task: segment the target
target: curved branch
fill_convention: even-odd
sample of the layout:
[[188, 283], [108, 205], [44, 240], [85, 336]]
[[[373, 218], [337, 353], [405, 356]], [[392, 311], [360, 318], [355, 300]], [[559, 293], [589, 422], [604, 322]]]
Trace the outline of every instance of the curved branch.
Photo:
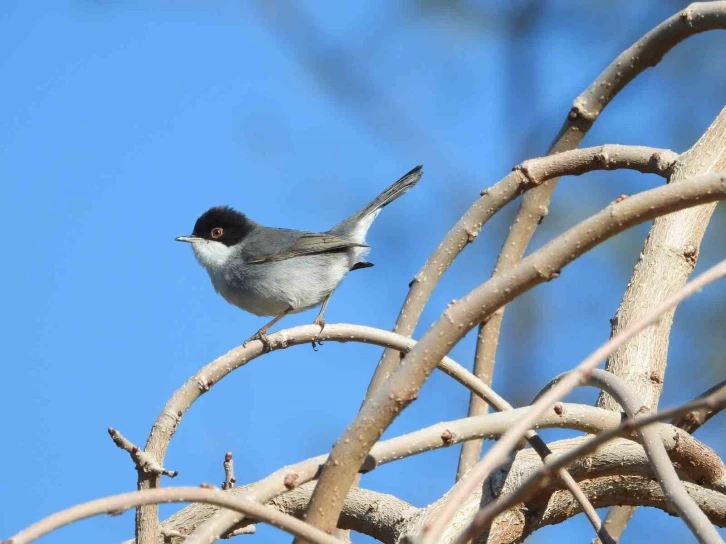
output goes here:
[[[232, 350], [204, 366], [172, 394], [153, 425], [145, 447], [144, 454], [162, 466], [169, 443], [184, 414], [198, 398], [231, 372], [266, 353], [263, 344], [258, 340]], [[301, 344], [307, 344], [313, 341], [361, 342], [392, 348], [406, 353], [416, 344], [414, 340], [391, 332], [364, 326], [345, 324], [327, 324], [323, 331], [316, 325], [307, 325], [285, 330], [269, 335], [270, 352]], [[496, 406], [508, 405], [505, 400], [461, 366], [449, 358], [443, 358], [440, 363], [440, 369]], [[155, 504], [137, 509], [137, 535], [159, 532], [158, 509]], [[138, 489], [156, 488], [159, 484], [158, 473], [139, 471]]]
[[[579, 506], [558, 480], [552, 478], [552, 468], [546, 469], [536, 454], [530, 448], [520, 451], [504, 465], [497, 468], [487, 480], [471, 494], [436, 544], [462, 544], [461, 528], [469, 525], [482, 507], [488, 509], [501, 502], [506, 502], [507, 507], [494, 521], [488, 535], [482, 535], [477, 541], [490, 543], [519, 542], [534, 529], [529, 525], [530, 519], [537, 520], [551, 504], [558, 503], [573, 510], [555, 521], [540, 520], [542, 525], [558, 523], [580, 511]], [[601, 502], [599, 495], [608, 496], [608, 501], [618, 500], [627, 503], [643, 499], [636, 494], [626, 497], [614, 493], [613, 489], [619, 489], [622, 482], [631, 481], [630, 488], [654, 478], [650, 464], [641, 445], [635, 441], [618, 439], [591, 450], [582, 450], [583, 446], [593, 440], [592, 436], [558, 441], [550, 444], [555, 456], [546, 466], [566, 466], [560, 462], [563, 457], [569, 458], [567, 465], [572, 475], [592, 502], [599, 507], [613, 503]], [[714, 485], [703, 483], [696, 485], [686, 483], [689, 492], [714, 522], [720, 525], [726, 524], [726, 510], [718, 505], [726, 505], [724, 490], [724, 471], [722, 467], [722, 480]], [[416, 514], [408, 524], [407, 534], [413, 538], [438, 517], [445, 497]], [[667, 509], [657, 482], [653, 481], [653, 487], [660, 498], [660, 504], [652, 505]], [[534, 473], [546, 473], [535, 487], [528, 486]], [[687, 464], [699, 462], [698, 451], [693, 450]], [[588, 456], [574, 459], [576, 450], [581, 457], [583, 451], [589, 451]], [[716, 497], [716, 502], [708, 503], [707, 497]], [[660, 437], [665, 440], [669, 437], [666, 431]], [[519, 498], [512, 500], [511, 494], [516, 494]], [[694, 490], [700, 497], [693, 496]], [[691, 477], [683, 472], [685, 478]]]
[[[669, 457], [657, 431], [645, 425], [640, 430], [641, 442], [669, 505], [683, 520], [699, 541], [713, 544], [723, 542], [715, 529], [703, 512], [688, 495]], [[629, 418], [636, 419], [648, 410], [627, 382], [611, 373], [598, 369], [592, 369], [585, 385], [596, 387], [613, 397], [624, 409]], [[540, 392], [534, 401], [556, 385], [566, 375], [564, 374], [552, 379]]]
[[[467, 244], [473, 242], [483, 226], [493, 215], [523, 192], [530, 190], [552, 178], [567, 175], [579, 175], [596, 170], [629, 169], [666, 176], [678, 156], [672, 151], [640, 146], [604, 145], [525, 161], [500, 181], [482, 192], [481, 198], [477, 200], [447, 234], [411, 282], [408, 293], [393, 329], [397, 333], [407, 336], [412, 334], [419, 320], [424, 307], [440, 278]], [[385, 381], [400, 361], [398, 352], [388, 349], [383, 354], [366, 393], [366, 400]]]
[[[628, 329], [613, 337], [589, 356], [534, 403], [528, 413], [510, 429], [459, 484], [455, 490], [448, 496], [444, 511], [432, 525], [426, 539], [433, 542], [448, 522], [456, 506], [495, 468], [506, 460], [508, 454], [514, 447], [539, 414], [547, 411], [560, 399], [589, 378], [589, 374], [599, 363], [631, 338], [658, 320], [661, 315], [710, 283], [719, 279], [726, 275], [726, 259], [699, 276], [631, 325]], [[484, 518], [482, 513], [479, 523]]]
[[178, 487], [131, 492], [102, 498], [72, 507], [52, 515], [19, 532], [4, 543], [11, 544], [27, 544], [59, 528], [83, 519], [104, 513], [114, 515], [139, 505], [155, 503], [200, 502], [226, 508], [263, 522], [269, 523], [289, 533], [319, 544], [340, 544], [341, 541], [299, 520], [272, 507], [260, 504], [243, 497], [237, 497], [215, 488]]
[[[481, 416], [477, 418], [469, 418], [439, 423], [430, 427], [378, 443], [372, 449], [360, 471], [367, 472], [378, 466], [431, 450], [450, 446], [474, 438], [496, 438], [506, 431], [516, 419], [526, 413], [528, 407]], [[327, 456], [321, 455], [278, 470], [267, 477], [251, 485], [233, 488], [231, 493], [242, 493], [246, 497], [259, 502], [265, 502], [317, 477], [321, 466], [326, 462]], [[552, 411], [538, 420], [537, 427], [544, 428], [550, 427], [569, 428], [590, 433], [617, 426], [621, 418], [612, 412], [582, 405], [563, 404], [563, 410], [559, 413]], [[182, 520], [184, 528], [199, 526], [186, 544], [205, 542], [228, 531], [242, 520], [242, 516], [228, 511], [206, 512], [199, 516], [183, 511], [169, 519], [165, 526], [176, 529], [181, 528], [174, 523], [176, 519]], [[200, 517], [209, 521], [200, 525]]]
[[[353, 487], [345, 500], [345, 504], [338, 522], [339, 528], [353, 531], [370, 536], [380, 542], [393, 544], [398, 541], [405, 526], [405, 521], [417, 513], [419, 509], [395, 496], [361, 488]], [[314, 483], [310, 482], [290, 492], [275, 498], [269, 504], [289, 515], [299, 517], [303, 516], [313, 490]]]
[[[508, 511], [496, 519], [490, 533], [490, 541], [498, 544], [519, 543], [524, 542], [527, 537], [540, 528], [561, 523], [579, 513], [581, 508], [566, 492], [555, 492], [542, 499], [529, 502], [526, 510], [521, 506]], [[617, 505], [627, 505], [652, 507], [660, 509], [669, 514], [673, 514], [669, 507], [660, 487], [649, 475], [645, 477], [634, 475], [625, 476], [612, 475], [599, 478], [580, 479], [579, 484], [596, 508], [602, 508]], [[686, 481], [685, 486], [689, 495], [708, 516], [711, 522], [721, 527], [726, 527], [726, 494], [704, 488]]]
[[[558, 468], [571, 465], [616, 437], [626, 437], [635, 429], [697, 410], [705, 409], [716, 412], [726, 407], [726, 387], [685, 404], [642, 416], [636, 420], [628, 419], [615, 428], [605, 431], [580, 442], [579, 445], [549, 460], [534, 470], [529, 476], [519, 481], [517, 487], [506, 495], [487, 505], [478, 513], [471, 526], [472, 534], [485, 532], [488, 521], [498, 519], [497, 516], [523, 502], [546, 486], [549, 474]], [[688, 473], [690, 479], [721, 490], [726, 489], [726, 478], [723, 465], [717, 454], [696, 440], [683, 448], [682, 438], [689, 435], [673, 435], [659, 430], [659, 434], [665, 445], [670, 457], [685, 471], [691, 468], [698, 468], [697, 472]]]
[[[404, 458], [473, 439], [491, 439], [499, 437], [520, 417], [528, 411], [529, 407], [509, 411], [439, 423], [430, 427], [378, 443], [373, 448], [368, 457], [364, 471]], [[614, 412], [584, 405], [561, 403], [553, 410], [541, 416], [535, 424], [535, 428], [567, 428], [593, 434], [608, 430], [607, 441], [619, 436], [630, 437], [635, 426], [673, 417], [687, 411], [711, 405], [712, 398], [705, 398], [622, 425], [620, 415]], [[231, 494], [241, 494], [256, 501], [263, 502], [316, 478], [327, 456], [321, 455], [281, 469], [262, 480], [250, 485], [233, 488]], [[209, 538], [209, 535], [224, 534], [241, 521], [241, 517], [227, 511], [221, 511], [214, 515], [215, 511], [192, 505], [175, 514], [165, 522], [164, 526], [171, 529], [179, 529], [188, 534], [195, 528], [199, 527], [199, 531], [190, 537], [189, 544], [197, 537]], [[706, 447], [685, 432], [674, 432], [670, 425], [656, 425], [670, 455], [675, 457], [680, 455], [682, 465], [694, 481], [715, 482], [722, 475], [714, 470], [704, 470], [702, 463], [689, 463], [694, 454], [703, 460]], [[548, 474], [567, 465], [554, 465]], [[715, 466], [719, 460], [713, 453], [714, 459], [710, 465]], [[555, 463], [559, 457], [546, 461]]]
[[[707, 31], [726, 28], [726, 2], [709, 2], [693, 4], [659, 24], [616, 58], [575, 101], [559, 133], [550, 147], [549, 153], [556, 153], [576, 148], [580, 143], [609, 102], [630, 82], [649, 67], [657, 65], [667, 52], [681, 42], [696, 34]], [[538, 225], [546, 215], [552, 195], [559, 180], [555, 178], [525, 195], [495, 264], [494, 274], [505, 272], [521, 259]], [[474, 373], [490, 385], [504, 311], [503, 308], [493, 314], [488, 321], [480, 326], [475, 357]], [[481, 446], [473, 444], [462, 452], [458, 473], [459, 477], [478, 460]], [[476, 399], [471, 398], [469, 415], [481, 414], [485, 407]]]
[[[371, 447], [402, 409], [415, 399], [421, 386], [444, 355], [472, 328], [487, 318], [491, 313], [517, 296], [544, 281], [558, 277], [562, 268], [587, 251], [612, 236], [630, 227], [658, 216], [698, 204], [726, 198], [726, 177], [712, 174], [676, 184], [656, 188], [613, 203], [605, 209], [575, 226], [520, 262], [506, 274], [498, 274], [471, 292], [462, 300], [449, 306], [444, 313], [405, 358], [383, 387], [364, 404], [358, 415], [335, 445], [321, 475], [311, 501], [307, 519], [312, 524], [328, 531], [333, 529], [346, 492], [350, 487], [357, 471]], [[491, 450], [499, 455], [504, 451], [497, 448], [501, 442]]]
[[[162, 464], [170, 441], [184, 414], [198, 398], [231, 372], [266, 353], [262, 343], [257, 341], [236, 348], [206, 365], [196, 373], [173, 394], [155, 421], [145, 447], [144, 454]], [[391, 332], [364, 326], [345, 324], [327, 324], [322, 332], [317, 325], [308, 325], [285, 330], [269, 335], [270, 351], [281, 349], [296, 345], [309, 343], [314, 340], [321, 341], [356, 342], [369, 343], [407, 352], [415, 345], [416, 341]], [[441, 370], [500, 409], [511, 409], [510, 404], [460, 365], [448, 358], [443, 358], [438, 365]], [[137, 510], [137, 534], [159, 531], [158, 510], [154, 504]], [[158, 474], [139, 471], [139, 489], [158, 488], [159, 480]]]

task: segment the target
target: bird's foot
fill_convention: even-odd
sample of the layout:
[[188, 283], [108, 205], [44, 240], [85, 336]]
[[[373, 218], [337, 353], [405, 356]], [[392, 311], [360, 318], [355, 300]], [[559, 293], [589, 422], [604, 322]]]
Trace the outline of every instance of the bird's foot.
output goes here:
[[[319, 335], [321, 334], [324, 328], [326, 323], [324, 319], [320, 316], [319, 316], [314, 320], [313, 325], [318, 325], [320, 328]], [[316, 348], [323, 345], [322, 341], [318, 340], [313, 340], [312, 342], [312, 346], [314, 351], [318, 351]]]
[[259, 330], [259, 331], [249, 338], [243, 343], [243, 347], [246, 347], [247, 344], [256, 340], [260, 340], [263, 345], [263, 350], [268, 353], [271, 349], [271, 344], [266, 330], [263, 328]]

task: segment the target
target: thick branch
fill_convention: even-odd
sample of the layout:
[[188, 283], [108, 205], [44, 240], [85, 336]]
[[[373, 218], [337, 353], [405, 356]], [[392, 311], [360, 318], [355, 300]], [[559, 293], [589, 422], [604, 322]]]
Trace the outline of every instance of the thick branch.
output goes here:
[[[677, 156], [672, 151], [639, 146], [605, 145], [526, 161], [513, 169], [511, 173], [494, 185], [482, 192], [481, 196], [447, 234], [414, 278], [393, 330], [405, 336], [410, 336], [416, 327], [424, 307], [440, 278], [463, 249], [475, 239], [484, 224], [498, 211], [520, 194], [537, 186], [554, 177], [565, 175], [579, 175], [595, 170], [629, 169], [666, 176]], [[398, 352], [389, 349], [384, 352], [369, 386], [366, 399], [386, 380], [400, 360]]]
[[[412, 433], [378, 443], [371, 450], [365, 470], [417, 454], [469, 440], [497, 438], [527, 411], [527, 407], [510, 411], [440, 423]], [[661, 418], [669, 419], [681, 413], [706, 406], [716, 407], [713, 398], [702, 398], [685, 405], [622, 424], [620, 414], [583, 405], [562, 403], [539, 419], [533, 427], [538, 428], [556, 427], [573, 429], [588, 433], [601, 433], [607, 430], [607, 435], [598, 434], [594, 439], [594, 446], [619, 436], [631, 437], [634, 426], [657, 421]], [[655, 425], [669, 454], [691, 479], [712, 485], [723, 477], [720, 459], [705, 446], [684, 432], [680, 432], [667, 425]], [[315, 478], [326, 457], [322, 455], [281, 469], [255, 484], [235, 488], [230, 492], [263, 502]], [[196, 536], [224, 533], [240, 521], [242, 517], [223, 511], [212, 517], [216, 510], [202, 505], [192, 505], [175, 514], [164, 523], [165, 527], [189, 534], [205, 521], [211, 519]], [[550, 475], [567, 464], [557, 464], [559, 457], [547, 461], [547, 466], [553, 467], [546, 473]], [[592, 450], [583, 450], [582, 455]]]
[[697, 204], [726, 198], [726, 177], [710, 175], [677, 184], [660, 187], [615, 202], [602, 211], [564, 233], [516, 265], [505, 275], [496, 275], [457, 303], [452, 304], [412, 350], [382, 388], [365, 403], [358, 415], [335, 445], [324, 468], [310, 504], [307, 521], [327, 531], [333, 530], [346, 492], [371, 447], [402, 409], [415, 399], [421, 386], [441, 359], [466, 333], [500, 307], [539, 283], [558, 277], [562, 268], [593, 247], [610, 237], [632, 226], [661, 215]]
[[[715, 207], [713, 203], [687, 210], [656, 220], [651, 229], [613, 322], [613, 333], [617, 333], [684, 284], [692, 272], [696, 264], [702, 239]], [[662, 391], [667, 362], [668, 345], [674, 314], [670, 311], [659, 323], [637, 339], [624, 346], [609, 358], [606, 369], [630, 382], [650, 409], [654, 409]], [[726, 110], [725, 108], [692, 148], [683, 154], [674, 168], [673, 183], [698, 174], [726, 169]], [[616, 509], [625, 511], [608, 513], [609, 524], [617, 538], [621, 535], [633, 513], [630, 508]], [[604, 393], [598, 400], [599, 406], [617, 410], [617, 403]]]
[[[339, 527], [370, 536], [381, 542], [394, 544], [398, 540], [404, 527], [405, 521], [412, 517], [419, 509], [395, 496], [355, 487], [351, 489], [346, 499], [339, 521]], [[309, 501], [314, 485], [310, 482], [290, 492], [275, 498], [269, 503], [284, 513], [297, 517], [302, 517]]]
[[[557, 153], [576, 148], [580, 143], [609, 102], [640, 73], [659, 63], [665, 54], [678, 44], [694, 34], [726, 27], [726, 2], [693, 3], [684, 10], [658, 25], [617, 57], [575, 101], [558, 135], [550, 148], [549, 153]], [[559, 180], [555, 178], [523, 196], [521, 207], [503, 244], [494, 269], [494, 273], [501, 273], [510, 268], [522, 258], [535, 230], [547, 213], [550, 199]], [[475, 357], [474, 373], [490, 385], [492, 377], [504, 308], [491, 315], [489, 320], [480, 326]], [[457, 477], [461, 477], [478, 459], [481, 448], [480, 444], [472, 443], [462, 451]], [[469, 415], [481, 414], [485, 408], [477, 399], [471, 398]]]
[[[509, 495], [524, 488], [530, 491], [523, 500], [507, 501], [508, 509], [494, 520], [488, 535], [479, 540], [499, 544], [503, 542], [520, 542], [534, 530], [542, 526], [561, 522], [581, 511], [578, 504], [557, 479], [545, 478], [541, 486], [531, 486], [532, 475], [542, 471], [542, 463], [532, 450], [526, 449], [517, 453], [515, 459], [496, 469], [484, 483], [476, 488], [459, 510], [454, 520], [436, 540], [437, 544], [465, 542], [469, 534], [459, 535], [461, 528], [470, 525], [482, 506], [487, 510], [495, 501], [509, 499]], [[599, 447], [592, 453], [573, 462], [569, 453], [590, 441], [594, 437], [582, 437], [574, 439], [558, 441], [550, 444], [557, 466], [562, 456], [567, 455], [569, 471], [596, 507], [636, 502], [669, 511], [657, 482], [651, 482], [654, 476], [647, 457], [639, 443], [628, 440], [617, 439]], [[706, 513], [711, 521], [722, 526], [726, 525], [726, 500], [723, 478], [715, 485], [685, 483], [688, 493]], [[445, 497], [418, 514], [408, 525], [409, 534], [419, 534], [440, 515]], [[545, 513], [556, 504], [557, 516]], [[698, 457], [692, 457], [691, 462], [698, 463]], [[665, 432], [660, 438], [668, 438]], [[545, 473], [551, 477], [551, 469]]]
[[[705, 286], [726, 275], [726, 259], [704, 273], [681, 289], [628, 328], [612, 338], [590, 355], [572, 371], [566, 375], [555, 385], [541, 396], [532, 406], [529, 412], [511, 428], [457, 486], [444, 505], [443, 512], [432, 526], [426, 539], [434, 542], [452, 514], [452, 510], [497, 466], [505, 461], [509, 453], [539, 414], [545, 412], [560, 399], [589, 378], [589, 373], [605, 358], [641, 331], [656, 322], [662, 314]], [[480, 514], [479, 521], [484, 517]]]
[[[716, 413], [726, 406], [726, 389], [719, 388], [706, 396], [676, 407], [641, 416], [637, 420], [629, 419], [623, 422], [617, 427], [600, 433], [585, 440], [566, 452], [547, 460], [525, 479], [519, 482], [518, 487], [496, 501], [492, 501], [477, 514], [477, 518], [472, 525], [472, 533], [485, 531], [487, 520], [493, 520], [502, 513], [525, 501], [547, 485], [550, 473], [560, 467], [567, 466], [586, 456], [617, 436], [627, 436], [633, 429], [697, 410], [705, 409]], [[698, 441], [686, 444], [682, 439], [685, 435], [673, 435], [659, 431], [660, 436], [672, 461], [683, 471], [698, 467], [698, 471], [688, 473], [689, 479], [723, 490], [726, 483], [723, 464], [717, 454]]]
[[[723, 541], [703, 512], [688, 495], [673, 466], [659, 435], [655, 429], [645, 426], [640, 431], [641, 441], [644, 449], [670, 508], [680, 516], [699, 541], [715, 544]], [[593, 369], [586, 384], [597, 387], [606, 392], [618, 402], [625, 410], [629, 418], [636, 419], [648, 411], [629, 384], [617, 376], [604, 370]], [[543, 391], [548, 390], [559, 378], [555, 378]]]
[[[449, 446], [474, 438], [494, 438], [499, 436], [526, 412], [526, 408], [485, 415], [484, 416], [439, 423], [428, 428], [375, 444], [360, 471], [367, 472], [377, 466], [431, 450]], [[317, 477], [321, 466], [326, 460], [326, 456], [323, 455], [280, 469], [266, 478], [252, 485], [233, 488], [232, 493], [241, 493], [247, 497], [260, 502], [265, 502], [276, 496]], [[537, 423], [538, 428], [555, 427], [570, 428], [590, 433], [617, 426], [621, 418], [616, 414], [581, 405], [562, 404], [563, 410], [558, 413], [554, 411], [543, 416]], [[241, 521], [242, 517], [230, 512], [221, 511], [212, 516], [212, 511], [198, 512], [199, 508], [192, 505], [166, 521], [165, 526], [176, 529], [184, 528], [187, 532], [209, 517], [209, 522], [200, 526], [191, 537], [203, 542], [215, 535], [224, 534]], [[605, 414], [606, 420], [600, 419]]]

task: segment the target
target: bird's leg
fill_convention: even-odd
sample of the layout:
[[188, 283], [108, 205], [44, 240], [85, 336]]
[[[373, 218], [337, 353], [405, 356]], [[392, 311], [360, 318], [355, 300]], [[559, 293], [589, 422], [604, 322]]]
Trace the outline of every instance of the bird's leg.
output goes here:
[[[330, 299], [330, 293], [323, 301], [319, 312], [313, 323], [314, 324], [320, 326], [320, 332], [321, 334], [325, 326], [325, 321], [323, 315]], [[316, 345], [322, 345], [322, 342], [313, 340], [312, 346], [315, 351]]]
[[270, 351], [270, 345], [269, 340], [267, 334], [267, 330], [278, 322], [289, 313], [292, 311], [291, 306], [282, 313], [274, 318], [257, 331], [257, 332], [243, 343], [243, 347], [247, 345], [250, 341], [259, 340], [263, 343], [265, 351]]

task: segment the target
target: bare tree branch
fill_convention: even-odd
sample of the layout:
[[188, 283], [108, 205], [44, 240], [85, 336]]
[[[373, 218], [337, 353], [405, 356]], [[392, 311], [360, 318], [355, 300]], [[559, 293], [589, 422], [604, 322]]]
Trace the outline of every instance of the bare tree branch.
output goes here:
[[[514, 458], [495, 470], [486, 481], [469, 496], [436, 544], [451, 544], [459, 538], [462, 528], [471, 524], [478, 512], [506, 504], [494, 521], [488, 535], [478, 538], [476, 542], [520, 542], [536, 528], [553, 523], [559, 523], [581, 511], [579, 505], [558, 479], [552, 479], [556, 466], [568, 466], [570, 472], [593, 504], [600, 507], [618, 503], [627, 504], [642, 500], [641, 504], [668, 510], [658, 484], [653, 481], [653, 487], [644, 486], [651, 497], [644, 500], [640, 493], [627, 497], [623, 496], [631, 488], [655, 477], [641, 445], [631, 440], [616, 439], [598, 447], [585, 448], [595, 437], [590, 436], [564, 440], [549, 444], [554, 453], [553, 458], [544, 465], [532, 449], [520, 450]], [[689, 493], [716, 524], [726, 525], [726, 511], [719, 506], [726, 504], [725, 484], [725, 470], [722, 465], [720, 480], [711, 484], [705, 482], [699, 485], [686, 484]], [[418, 541], [415, 536], [438, 517], [445, 497], [418, 512], [406, 525], [409, 538]], [[660, 434], [671, 455], [677, 449], [676, 442], [666, 431]], [[684, 461], [685, 466], [699, 463], [699, 449], [693, 449]], [[557, 520], [542, 516], [553, 504], [557, 504]], [[658, 500], [655, 504], [650, 502], [654, 490]], [[690, 480], [691, 476], [683, 471], [682, 476]], [[541, 479], [532, 479], [535, 472]], [[639, 420], [637, 424], [642, 425], [645, 421]]]
[[[656, 220], [651, 228], [619, 308], [613, 320], [613, 333], [623, 329], [649, 309], [685, 284], [696, 265], [702, 239], [715, 207], [714, 203], [676, 213]], [[609, 358], [606, 369], [630, 382], [650, 409], [655, 409], [662, 390], [665, 374], [670, 333], [673, 321], [673, 312], [668, 312], [658, 324], [634, 341], [628, 343]], [[694, 175], [726, 169], [726, 110], [725, 108], [693, 147], [682, 155], [674, 168], [673, 183]], [[632, 516], [631, 507], [622, 507], [623, 513], [610, 512], [608, 525], [618, 539]], [[617, 403], [605, 394], [601, 394], [598, 400], [600, 406], [617, 410]]]
[[[693, 4], [659, 24], [617, 57], [575, 101], [558, 135], [550, 147], [549, 153], [558, 153], [576, 148], [580, 143], [609, 102], [629, 83], [648, 68], [657, 65], [668, 52], [679, 43], [698, 33], [718, 29], [726, 28], [726, 2], [709, 2]], [[537, 226], [547, 214], [550, 200], [559, 180], [555, 178], [525, 195], [495, 264], [494, 273], [504, 273], [522, 258]], [[475, 359], [474, 373], [489, 385], [491, 381], [504, 311], [504, 307], [493, 314], [479, 329]], [[464, 446], [460, 459], [457, 478], [462, 476], [478, 459], [481, 449], [481, 443], [472, 443]], [[483, 413], [485, 406], [472, 396], [470, 402], [469, 415]]]
[[[692, 434], [718, 412], [720, 408], [707, 405], [695, 407], [690, 411], [675, 418], [672, 424]], [[636, 506], [616, 506], [611, 508], [606, 517], [605, 525], [614, 533], [618, 541], [624, 531], [636, 510]], [[725, 387], [726, 387], [726, 381], [722, 381], [705, 392], [699, 397], [707, 397]], [[597, 538], [593, 540], [593, 544], [600, 544]]]
[[253, 518], [259, 521], [269, 523], [291, 534], [302, 537], [319, 544], [340, 544], [339, 540], [303, 522], [272, 507], [260, 504], [243, 497], [238, 497], [215, 488], [180, 487], [139, 491], [106, 497], [75, 506], [52, 515], [12, 536], [8, 544], [26, 544], [61, 527], [89, 517], [105, 513], [114, 515], [139, 505], [153, 503], [200, 502], [230, 509]]
[[[709, 520], [688, 495], [674, 468], [657, 431], [647, 426], [640, 428], [641, 442], [659, 482], [670, 508], [680, 516], [699, 541], [713, 544], [723, 542]], [[592, 369], [585, 384], [597, 387], [606, 392], [624, 408], [629, 418], [636, 419], [649, 411], [627, 382], [615, 375], [601, 369]], [[549, 390], [566, 375], [561, 375], [549, 382], [538, 394], [538, 398]]]
[[342, 504], [342, 499], [371, 447], [402, 409], [415, 400], [419, 389], [443, 356], [472, 328], [490, 316], [492, 312], [535, 285], [559, 276], [559, 271], [566, 265], [599, 243], [629, 227], [661, 215], [693, 205], [726, 198], [726, 178], [718, 175], [707, 175], [676, 184], [656, 188], [613, 203], [604, 210], [575, 226], [520, 262], [505, 275], [496, 275], [457, 303], [451, 304], [408, 355], [382, 388], [366, 401], [358, 415], [335, 445], [321, 475], [311, 501], [307, 519], [312, 524], [328, 531], [333, 529]]
[[[155, 421], [146, 444], [144, 455], [163, 462], [169, 444], [184, 414], [198, 398], [231, 372], [267, 352], [265, 345], [257, 341], [236, 348], [206, 365], [195, 374], [172, 395]], [[333, 324], [325, 327], [323, 331], [316, 325], [310, 325], [284, 330], [269, 336], [269, 347], [271, 351], [296, 345], [309, 343], [314, 340], [347, 342], [355, 341], [390, 347], [406, 353], [416, 343], [411, 339], [387, 331], [355, 325]], [[442, 370], [459, 381], [467, 387], [471, 387], [487, 399], [500, 405], [506, 402], [488, 387], [482, 387], [481, 382], [468, 371], [450, 359], [445, 358], [440, 361]], [[137, 509], [137, 540], [140, 529], [159, 531], [158, 512], [156, 505]], [[139, 471], [139, 489], [157, 488], [160, 482], [157, 474]], [[141, 523], [141, 519], [146, 519], [146, 523]]]
[[[449, 446], [473, 438], [496, 438], [507, 430], [527, 408], [485, 415], [480, 418], [470, 418], [440, 423], [422, 430], [375, 444], [360, 471], [368, 472], [377, 466], [431, 450]], [[246, 486], [233, 488], [232, 493], [243, 493], [246, 497], [264, 503], [278, 495], [305, 483], [317, 477], [321, 466], [325, 463], [327, 456], [321, 455], [279, 470], [259, 482]], [[586, 432], [596, 432], [617, 426], [621, 419], [617, 414], [580, 405], [564, 405], [565, 409], [560, 413], [552, 412], [543, 416], [536, 425], [541, 428], [550, 427], [572, 428]], [[198, 527], [189, 543], [204, 542], [216, 535], [223, 534], [241, 521], [242, 517], [228, 511], [220, 511], [213, 516], [211, 511], [190, 515], [189, 511], [198, 509], [198, 507], [189, 507], [178, 514], [182, 525], [177, 525], [177, 514], [164, 523], [174, 528], [184, 527], [187, 532], [209, 517], [209, 522]], [[605, 414], [606, 420], [600, 419]]]
[[[529, 408], [525, 408], [440, 423], [418, 431], [378, 443], [373, 447], [363, 470], [368, 471], [378, 466], [411, 456], [474, 439], [494, 439], [507, 431]], [[572, 429], [590, 433], [610, 432], [605, 438], [596, 437], [601, 443], [619, 436], [632, 438], [632, 430], [640, 425], [674, 417], [676, 414], [706, 406], [714, 406], [713, 398], [702, 398], [682, 406], [644, 417], [635, 422], [629, 421], [621, 425], [621, 416], [613, 412], [584, 405], [563, 403], [540, 417], [534, 426], [538, 428], [556, 427]], [[675, 433], [670, 425], [656, 425], [670, 457], [674, 458], [691, 479], [709, 484], [719, 481], [722, 476], [720, 458], [685, 432]], [[240, 494], [262, 503], [316, 478], [327, 456], [321, 455], [281, 469], [257, 483], [234, 488], [231, 493]], [[164, 521], [164, 527], [180, 529], [187, 535], [199, 527], [200, 531], [194, 534], [202, 540], [212, 534], [223, 533], [240, 522], [242, 518], [223, 510], [214, 515], [218, 510], [200, 505], [191, 505]], [[553, 465], [548, 476], [566, 464]], [[547, 460], [555, 464], [559, 458]], [[199, 526], [209, 518], [210, 523]], [[695, 457], [699, 463], [691, 462]]]
[[[463, 249], [474, 240], [485, 223], [498, 211], [520, 194], [537, 186], [554, 177], [566, 175], [579, 175], [596, 170], [631, 169], [642, 172], [667, 176], [678, 155], [668, 150], [638, 146], [604, 145], [525, 161], [497, 183], [482, 192], [481, 198], [476, 201], [448, 233], [411, 282], [410, 288], [393, 330], [405, 336], [410, 336], [416, 327], [424, 307], [440, 278]], [[393, 350], [385, 350], [367, 390], [366, 399], [387, 379], [400, 360], [399, 354]]]
[[[706, 396], [698, 398], [688, 403], [658, 412], [640, 416], [637, 420], [630, 418], [614, 428], [600, 433], [583, 441], [577, 446], [550, 459], [519, 482], [518, 487], [494, 502], [490, 502], [478, 515], [472, 524], [477, 524], [476, 533], [486, 530], [486, 521], [494, 519], [503, 512], [512, 508], [518, 503], [522, 503], [548, 485], [549, 475], [559, 467], [568, 466], [592, 452], [597, 450], [599, 446], [617, 437], [628, 436], [634, 429], [696, 410], [706, 409], [715, 413], [726, 407], [726, 388], [719, 388]], [[659, 434], [670, 457], [684, 472], [692, 468], [698, 467], [699, 471], [688, 473], [688, 477], [694, 481], [701, 482], [711, 487], [718, 487], [723, 493], [725, 480], [723, 464], [717, 454], [697, 441], [686, 445], [682, 440], [685, 435], [675, 435], [659, 430]]]
[[[707, 422], [712, 417], [718, 413], [720, 407], [707, 404], [699, 407], [695, 407], [690, 411], [675, 418], [672, 422], [673, 425], [682, 429], [691, 434]], [[723, 380], [697, 397], [697, 399], [707, 399], [718, 393], [726, 390], [726, 380]]]
[[[631, 338], [658, 320], [662, 314], [710, 283], [719, 279], [726, 275], [726, 259], [699, 276], [628, 327], [602, 345], [535, 402], [528, 413], [510, 429], [457, 486], [449, 496], [438, 518], [433, 522], [425, 536], [425, 541], [434, 542], [443, 530], [458, 506], [489, 474], [495, 468], [506, 460], [508, 454], [530, 427], [538, 415], [547, 411], [560, 399], [589, 378], [591, 372], [599, 363]], [[424, 339], [418, 345], [423, 345]]]
[[142, 450], [123, 436], [120, 432], [112, 427], [108, 427], [108, 432], [115, 444], [120, 448], [128, 452], [134, 462], [138, 471], [141, 473], [158, 476], [165, 475], [173, 478], [177, 476], [178, 472], [164, 468], [154, 456], [147, 453]]
[[[381, 542], [392, 544], [396, 542], [405, 528], [405, 522], [415, 514], [419, 509], [404, 501], [394, 496], [365, 489], [353, 487], [346, 498], [339, 522], [339, 527], [370, 536]], [[310, 482], [300, 487], [277, 497], [269, 503], [283, 512], [296, 517], [302, 517], [305, 511], [315, 483]]]

